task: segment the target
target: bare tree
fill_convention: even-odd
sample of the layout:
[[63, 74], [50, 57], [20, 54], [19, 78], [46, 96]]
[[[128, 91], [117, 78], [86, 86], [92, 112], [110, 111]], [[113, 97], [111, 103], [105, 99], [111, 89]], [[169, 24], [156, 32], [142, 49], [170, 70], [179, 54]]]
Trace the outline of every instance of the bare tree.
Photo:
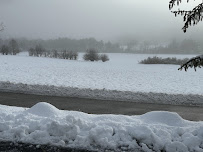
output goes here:
[[29, 52], [29, 56], [34, 56], [35, 54], [35, 49], [34, 48], [30, 48], [28, 52]]
[[38, 44], [40, 45], [36, 45], [35, 48], [36, 55], [35, 56], [39, 57], [40, 56], [41, 57], [45, 51], [45, 49], [41, 46], [43, 45]]
[[12, 55], [15, 55], [20, 52], [17, 41], [13, 39], [9, 42], [10, 52]]
[[[183, 16], [184, 25], [182, 29], [184, 33], [186, 32], [189, 27], [190, 26], [198, 24], [199, 22], [203, 20], [203, 2], [201, 2], [191, 10], [181, 10], [179, 9], [175, 11], [170, 11], [175, 14], [175, 16], [179, 15]], [[203, 55], [202, 55], [192, 58], [188, 61], [182, 65], [181, 66], [178, 70], [182, 70], [184, 68], [186, 72], [189, 67], [193, 68], [194, 66], [195, 72], [197, 67], [201, 68], [203, 65]], [[169, 9], [171, 10], [175, 5], [175, 4], [179, 5], [182, 1], [183, 0], [170, 0], [169, 3]], [[189, 2], [189, 0], [186, 1]]]

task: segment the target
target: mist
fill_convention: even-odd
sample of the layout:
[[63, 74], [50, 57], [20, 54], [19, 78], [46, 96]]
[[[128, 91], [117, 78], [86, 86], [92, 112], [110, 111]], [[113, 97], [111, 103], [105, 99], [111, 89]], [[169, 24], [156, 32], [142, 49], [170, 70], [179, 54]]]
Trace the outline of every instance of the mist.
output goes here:
[[190, 37], [201, 37], [203, 32], [200, 28], [202, 23], [189, 29], [185, 35], [181, 29], [183, 25], [182, 18], [175, 18], [168, 8], [168, 0], [152, 0], [154, 1], [140, 0], [42, 0], [17, 0], [19, 1], [11, 0], [2, 0], [0, 3], [0, 21], [4, 23], [5, 27], [4, 31], [0, 36], [2, 38], [12, 38], [23, 37], [31, 39], [35, 39], [39, 38], [44, 39], [49, 39], [61, 37], [65, 37], [77, 39], [92, 37], [96, 38], [97, 40], [112, 41], [140, 40], [167, 41], [175, 38], [178, 39], [182, 39]]

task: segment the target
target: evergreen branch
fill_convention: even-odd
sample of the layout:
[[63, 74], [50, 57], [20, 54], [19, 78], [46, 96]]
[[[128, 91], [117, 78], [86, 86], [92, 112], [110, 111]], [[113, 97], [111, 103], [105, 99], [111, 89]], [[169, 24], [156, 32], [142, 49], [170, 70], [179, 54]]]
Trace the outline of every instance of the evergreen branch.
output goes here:
[[197, 67], [201, 68], [203, 65], [203, 55], [200, 56], [199, 56], [192, 58], [188, 61], [182, 65], [181, 66], [178, 70], [182, 70], [184, 68], [185, 71], [187, 71], [189, 67], [192, 68], [194, 67], [195, 72]]
[[[186, 32], [187, 28], [190, 26], [198, 24], [199, 22], [203, 20], [203, 3], [200, 3], [200, 4], [193, 8], [192, 10], [188, 11], [184, 10], [172, 11], [171, 12], [175, 14], [175, 16], [179, 15], [183, 16], [183, 21], [185, 22], [183, 28], [182, 27], [183, 32]], [[182, 1], [180, 0], [171, 0], [169, 3], [169, 8], [170, 10], [175, 6], [176, 2], [178, 6]], [[186, 1], [189, 2], [189, 0]]]

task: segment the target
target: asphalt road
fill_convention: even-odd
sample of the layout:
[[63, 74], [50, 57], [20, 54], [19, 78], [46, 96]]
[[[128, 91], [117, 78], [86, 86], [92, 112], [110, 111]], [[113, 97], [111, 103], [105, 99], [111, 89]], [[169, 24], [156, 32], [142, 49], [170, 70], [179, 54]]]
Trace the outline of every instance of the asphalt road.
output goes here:
[[198, 121], [203, 120], [203, 107], [193, 106], [182, 106], [172, 105], [150, 104], [140, 103], [125, 101], [111, 101], [105, 100], [85, 99], [68, 97], [46, 96], [38, 95], [22, 94], [18, 93], [0, 92], [0, 104], [14, 106], [27, 107], [31, 107], [35, 104], [39, 102], [47, 102], [53, 105], [59, 109], [68, 110], [80, 111], [93, 114], [115, 114], [134, 115], [138, 115], [143, 114], [147, 112], [154, 111], [167, 111], [176, 112], [182, 117], [185, 119], [189, 120]]

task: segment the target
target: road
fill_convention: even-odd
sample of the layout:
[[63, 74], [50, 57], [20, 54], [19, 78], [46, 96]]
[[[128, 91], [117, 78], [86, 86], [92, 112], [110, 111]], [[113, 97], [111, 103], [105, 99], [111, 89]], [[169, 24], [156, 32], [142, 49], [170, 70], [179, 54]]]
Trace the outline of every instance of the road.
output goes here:
[[203, 121], [203, 107], [193, 106], [182, 106], [172, 105], [150, 104], [140, 103], [125, 101], [114, 101], [104, 100], [86, 99], [67, 97], [48, 96], [38, 95], [23, 94], [17, 93], [4, 92], [0, 92], [0, 104], [14, 106], [26, 107], [30, 107], [39, 102], [47, 102], [53, 105], [59, 109], [65, 110], [69, 110], [80, 111], [92, 114], [115, 114], [134, 115], [138, 115], [143, 114], [147, 112], [154, 111], [167, 111], [176, 112], [182, 117], [185, 119], [195, 121]]

